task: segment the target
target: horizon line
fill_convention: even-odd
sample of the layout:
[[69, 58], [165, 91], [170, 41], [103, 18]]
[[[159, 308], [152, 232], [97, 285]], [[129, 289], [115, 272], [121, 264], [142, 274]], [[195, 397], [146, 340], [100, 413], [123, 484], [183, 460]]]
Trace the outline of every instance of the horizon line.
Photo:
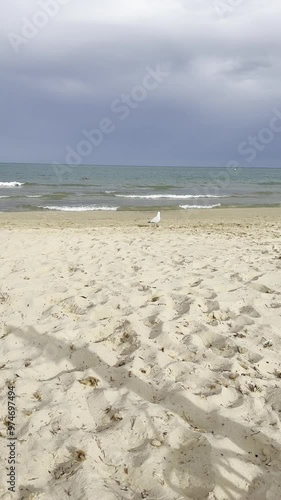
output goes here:
[[[227, 167], [226, 165], [222, 166], [212, 165], [205, 166], [201, 165], [147, 165], [113, 164], [88, 164], [70, 165], [66, 163], [59, 163], [63, 166], [68, 166], [72, 168], [87, 167], [120, 167], [143, 168], [224, 168], [248, 168], [250, 169], [255, 168], [276, 169], [280, 169], [281, 166], [277, 167], [267, 166], [259, 166], [239, 165], [236, 167]], [[0, 166], [5, 165], [28, 165], [49, 166], [53, 166], [53, 163], [43, 162], [14, 162], [8, 161], [10, 162], [0, 162]]]

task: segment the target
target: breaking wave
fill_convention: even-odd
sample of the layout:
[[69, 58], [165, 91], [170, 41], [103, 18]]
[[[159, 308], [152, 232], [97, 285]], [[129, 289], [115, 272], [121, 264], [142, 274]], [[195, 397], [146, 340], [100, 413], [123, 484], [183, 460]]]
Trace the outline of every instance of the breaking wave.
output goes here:
[[201, 198], [199, 199], [208, 198], [222, 198], [226, 196], [224, 195], [220, 195], [222, 196], [216, 195], [184, 195], [166, 194], [162, 194], [142, 195], [133, 195], [118, 194], [114, 195], [117, 197], [128, 198], [150, 199], [159, 199], [163, 198], [170, 199], [190, 199]]
[[222, 205], [220, 204], [215, 204], [213, 205], [180, 205], [180, 208], [185, 209], [210, 209], [214, 208], [219, 207]]
[[11, 182], [0, 182], [0, 188], [8, 188], [19, 187], [25, 184], [26, 183], [22, 183], [15, 181]]
[[98, 206], [81, 206], [77, 207], [69, 206], [40, 206], [37, 208], [40, 208], [48, 210], [58, 211], [75, 212], [96, 211], [114, 211], [118, 210], [119, 207]]

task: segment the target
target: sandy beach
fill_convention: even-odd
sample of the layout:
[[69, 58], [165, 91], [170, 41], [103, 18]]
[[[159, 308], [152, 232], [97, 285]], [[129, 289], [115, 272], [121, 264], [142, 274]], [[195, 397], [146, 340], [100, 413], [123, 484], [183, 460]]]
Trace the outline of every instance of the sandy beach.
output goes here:
[[[0, 376], [1, 384], [0, 443], [0, 498], [59, 500], [69, 499], [138, 500], [144, 498], [154, 500], [279, 500], [281, 485], [281, 358], [280, 318], [281, 314], [281, 208], [162, 211], [160, 228], [149, 227], [150, 212], [40, 213], [0, 213], [0, 319]], [[15, 387], [16, 433], [16, 494], [7, 492], [7, 413], [8, 387], [11, 383]]]

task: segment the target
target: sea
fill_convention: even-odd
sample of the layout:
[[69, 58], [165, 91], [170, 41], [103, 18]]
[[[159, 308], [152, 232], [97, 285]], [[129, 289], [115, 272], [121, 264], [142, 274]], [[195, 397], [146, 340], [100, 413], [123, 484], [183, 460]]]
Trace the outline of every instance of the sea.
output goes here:
[[234, 207], [256, 207], [260, 206], [277, 207], [281, 206], [281, 169], [262, 168], [176, 167], [104, 166], [81, 165], [77, 166], [37, 164], [15, 164], [1, 163], [0, 168], [0, 212], [39, 211], [45, 212], [56, 211], [75, 212], [94, 211], [141, 210], [171, 209], [176, 210], [201, 210]]

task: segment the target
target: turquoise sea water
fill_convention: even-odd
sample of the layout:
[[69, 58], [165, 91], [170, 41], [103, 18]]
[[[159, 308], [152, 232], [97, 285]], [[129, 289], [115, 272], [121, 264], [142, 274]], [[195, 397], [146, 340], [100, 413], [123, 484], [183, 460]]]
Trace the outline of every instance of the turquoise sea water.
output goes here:
[[131, 210], [166, 208], [182, 210], [203, 209], [217, 209], [221, 207], [250, 206], [281, 206], [281, 169], [261, 168], [239, 168], [235, 169], [188, 167], [140, 167], [118, 166], [66, 166], [15, 164], [0, 164], [0, 212], [9, 211], [26, 211], [35, 210], [50, 211]]

